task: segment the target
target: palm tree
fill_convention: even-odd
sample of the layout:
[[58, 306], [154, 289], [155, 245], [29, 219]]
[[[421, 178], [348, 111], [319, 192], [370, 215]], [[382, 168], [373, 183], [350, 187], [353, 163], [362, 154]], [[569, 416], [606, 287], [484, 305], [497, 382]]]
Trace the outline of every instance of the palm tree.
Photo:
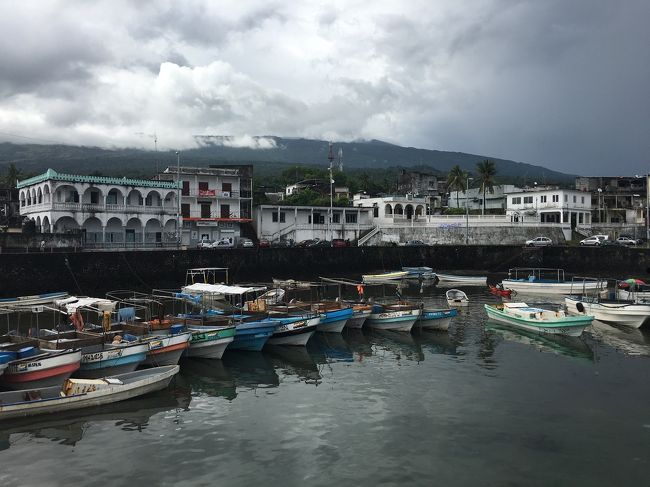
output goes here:
[[466, 191], [467, 174], [457, 165], [452, 168], [448, 174], [447, 181], [447, 187], [448, 191], [456, 190], [457, 207], [460, 208], [459, 203], [459, 191]]
[[5, 183], [10, 187], [15, 189], [17, 182], [21, 175], [21, 171], [12, 163], [10, 163], [7, 169], [7, 173], [4, 177]]
[[486, 194], [486, 190], [493, 194], [495, 181], [494, 177], [497, 171], [494, 162], [487, 159], [477, 164], [477, 174], [483, 196], [482, 214], [485, 215]]

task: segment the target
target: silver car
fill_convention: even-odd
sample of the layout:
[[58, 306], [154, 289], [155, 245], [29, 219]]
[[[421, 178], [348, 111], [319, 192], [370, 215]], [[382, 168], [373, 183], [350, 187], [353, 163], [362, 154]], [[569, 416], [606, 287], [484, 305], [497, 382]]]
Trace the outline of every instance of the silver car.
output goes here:
[[553, 244], [552, 240], [550, 238], [546, 237], [537, 237], [531, 240], [527, 240], [525, 243], [526, 246], [549, 246]]
[[596, 236], [591, 236], [580, 241], [580, 245], [583, 246], [600, 246], [602, 242], [602, 240]]

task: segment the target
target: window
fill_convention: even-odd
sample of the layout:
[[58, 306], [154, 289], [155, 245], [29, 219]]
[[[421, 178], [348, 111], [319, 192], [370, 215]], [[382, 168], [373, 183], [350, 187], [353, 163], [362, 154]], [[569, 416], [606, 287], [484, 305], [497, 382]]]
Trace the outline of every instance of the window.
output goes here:
[[285, 216], [285, 212], [280, 212], [280, 223], [285, 223], [286, 219]]
[[324, 214], [318, 213], [314, 213], [313, 216], [313, 223], [316, 224], [324, 224], [325, 222], [325, 218]]
[[201, 218], [210, 218], [211, 216], [211, 207], [210, 203], [203, 203], [199, 206], [201, 206]]
[[189, 218], [190, 216], [190, 204], [186, 204], [185, 203], [181, 204], [181, 213], [182, 217]]
[[584, 196], [581, 196], [581, 203], [583, 204], [585, 203], [585, 199]]
[[272, 221], [275, 222], [285, 223], [286, 218], [285, 213], [286, 212], [280, 212], [274, 211], [272, 214]]
[[559, 202], [559, 195], [555, 194], [557, 195], [552, 195], [552, 202]]
[[90, 203], [93, 204], [99, 204], [99, 192], [96, 192], [94, 191], [90, 193]]
[[227, 192], [231, 192], [232, 190], [232, 183], [224, 183], [226, 182], [222, 183], [222, 191]]
[[340, 213], [333, 213], [332, 216], [332, 223], [340, 223], [340, 217], [341, 217]]
[[573, 203], [576, 203], [577, 201], [577, 197], [574, 195], [572, 199], [573, 199]]
[[533, 197], [531, 196], [525, 196], [524, 199], [524, 204], [532, 204], [533, 202]]
[[521, 204], [521, 197], [513, 197], [512, 200], [512, 204]]
[[546, 203], [547, 201], [547, 196], [543, 195], [544, 196], [540, 196], [540, 202], [542, 203]]
[[346, 223], [357, 223], [357, 213], [346, 213], [346, 215], [345, 217]]
[[153, 195], [149, 193], [145, 199], [145, 205], [148, 206], [153, 206]]
[[379, 208], [375, 206], [373, 209], [373, 216], [374, 218], [378, 218], [379, 216]]
[[199, 181], [198, 186], [199, 191], [207, 191], [208, 189], [208, 182], [200, 182]]
[[568, 202], [568, 195], [565, 194], [564, 197], [564, 201], [565, 203]]
[[184, 196], [189, 196], [190, 193], [189, 188], [189, 181], [182, 181], [182, 189], [181, 194]]
[[230, 205], [226, 204], [221, 204], [220, 207], [221, 208], [220, 215], [221, 213], [221, 218], [230, 218]]

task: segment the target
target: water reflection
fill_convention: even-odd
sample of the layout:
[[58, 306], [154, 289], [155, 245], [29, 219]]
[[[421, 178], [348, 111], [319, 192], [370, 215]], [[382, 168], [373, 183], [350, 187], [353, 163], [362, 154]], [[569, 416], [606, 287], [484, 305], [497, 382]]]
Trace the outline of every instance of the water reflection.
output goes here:
[[18, 441], [28, 441], [32, 439], [47, 439], [62, 445], [74, 446], [82, 440], [91, 423], [102, 421], [113, 422], [115, 427], [125, 431], [143, 431], [147, 428], [152, 417], [156, 414], [173, 410], [178, 414], [189, 407], [191, 399], [191, 390], [174, 381], [168, 389], [141, 397], [93, 408], [31, 418], [12, 420], [10, 424], [4, 424], [0, 426], [0, 450], [7, 449]]
[[[312, 384], [319, 384], [322, 378], [317, 359], [318, 354], [310, 351], [307, 347], [277, 346], [270, 345], [265, 348], [264, 353], [268, 355], [275, 368], [280, 371], [285, 375], [296, 376], [302, 381]], [[319, 362], [324, 364], [324, 359]]]
[[354, 360], [361, 363], [364, 359], [373, 355], [372, 345], [368, 339], [367, 335], [360, 329], [345, 329], [342, 337], [353, 353]]
[[413, 337], [415, 342], [423, 349], [435, 354], [457, 355], [457, 344], [455, 340], [448, 332], [424, 329], [420, 329], [414, 333]]
[[315, 340], [311, 340], [308, 347], [314, 356], [320, 355], [322, 358], [315, 357], [317, 361], [338, 362], [349, 362], [353, 361], [353, 353], [342, 335], [337, 333], [318, 333]]
[[410, 361], [420, 362], [424, 360], [424, 355], [420, 346], [416, 341], [413, 334], [399, 331], [387, 330], [369, 330], [367, 336], [375, 351], [375, 355], [382, 355], [385, 359], [387, 354], [395, 359], [399, 364], [403, 358]]
[[650, 332], [645, 330], [637, 329], [629, 327], [617, 327], [594, 320], [591, 326], [586, 330], [598, 341], [604, 343], [619, 351], [629, 355], [650, 356]]
[[533, 347], [542, 352], [551, 353], [576, 358], [583, 359], [594, 362], [594, 352], [590, 346], [580, 337], [572, 337], [557, 335], [541, 334], [517, 328], [513, 328], [488, 320], [485, 325], [486, 329], [494, 334], [499, 336], [508, 341], [520, 343]]
[[193, 394], [201, 393], [206, 395], [222, 397], [228, 400], [234, 400], [237, 396], [236, 385], [230, 369], [225, 365], [224, 361], [207, 359], [191, 358], [193, 359], [182, 359], [180, 363], [181, 369], [178, 380], [190, 387]]
[[266, 388], [278, 387], [279, 383], [279, 378], [269, 357], [263, 353], [256, 352], [232, 351], [224, 354], [222, 361], [225, 368], [228, 369], [237, 387], [246, 387], [254, 389], [259, 387]]

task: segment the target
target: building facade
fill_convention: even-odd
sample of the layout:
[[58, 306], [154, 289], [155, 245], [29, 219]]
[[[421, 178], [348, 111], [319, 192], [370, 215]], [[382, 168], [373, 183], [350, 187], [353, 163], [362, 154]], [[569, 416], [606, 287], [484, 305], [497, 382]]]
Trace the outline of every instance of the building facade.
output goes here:
[[575, 182], [576, 190], [590, 193], [593, 204], [592, 209], [592, 222], [602, 224], [639, 224], [645, 222], [645, 213], [648, 202], [648, 175], [631, 177], [577, 177]]
[[297, 242], [308, 239], [318, 238], [322, 240], [342, 239], [356, 241], [362, 233], [373, 228], [371, 216], [372, 210], [368, 208], [348, 207], [332, 207], [331, 212], [331, 222], [329, 217], [330, 213], [330, 207], [266, 205], [261, 205], [255, 208], [255, 225], [258, 238], [268, 240], [272, 243], [291, 240]]
[[[449, 194], [448, 204], [449, 208], [467, 208], [471, 211], [476, 210], [481, 210], [483, 205], [483, 195], [480, 188], [470, 188], [466, 191], [454, 191]], [[506, 207], [506, 195], [525, 190], [513, 185], [495, 185], [492, 192], [486, 191], [485, 196], [485, 209], [495, 211], [505, 211]]]
[[372, 211], [371, 215], [374, 223], [378, 225], [407, 222], [426, 221], [428, 198], [423, 196], [414, 196], [409, 194], [404, 196], [392, 196], [376, 197], [370, 198], [363, 195], [355, 195], [353, 202], [354, 208], [367, 208]]
[[425, 197], [429, 211], [433, 212], [446, 204], [446, 181], [438, 180], [437, 176], [430, 173], [418, 171], [408, 171], [401, 168], [398, 178], [397, 194], [411, 194], [420, 197]]
[[567, 223], [573, 228], [579, 225], [589, 225], [591, 221], [591, 194], [584, 191], [546, 188], [542, 189], [526, 190], [505, 195], [507, 204], [506, 215], [510, 217], [512, 222], [527, 221], [537, 219], [541, 224], [548, 223]]
[[18, 182], [20, 214], [34, 220], [37, 231], [45, 233], [82, 233], [84, 245], [90, 247], [136, 247], [176, 245], [178, 241], [178, 187], [176, 182], [63, 174], [49, 169], [43, 174]]
[[227, 238], [234, 244], [242, 234], [242, 224], [252, 223], [252, 187], [253, 165], [212, 165], [208, 167], [168, 167], [159, 176], [160, 180], [179, 182], [181, 189], [181, 202], [180, 209], [182, 221], [182, 230], [181, 241], [184, 246], [194, 246], [201, 240], [216, 240]]

